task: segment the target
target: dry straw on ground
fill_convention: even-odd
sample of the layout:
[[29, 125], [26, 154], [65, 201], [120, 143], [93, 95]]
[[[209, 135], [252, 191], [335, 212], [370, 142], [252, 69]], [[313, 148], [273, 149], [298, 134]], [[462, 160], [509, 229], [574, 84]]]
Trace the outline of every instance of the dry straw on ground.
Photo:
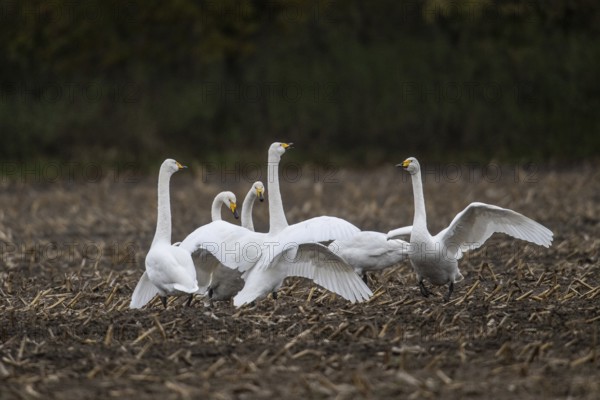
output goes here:
[[[143, 310], [128, 310], [131, 292], [142, 272], [143, 259], [152, 238], [155, 222], [155, 177], [133, 182], [0, 184], [0, 242], [3, 246], [0, 270], [0, 398], [102, 398], [152, 396], [164, 398], [340, 398], [466, 398], [597, 398], [600, 391], [600, 275], [598, 258], [600, 247], [600, 201], [598, 168], [582, 167], [571, 171], [537, 171], [531, 180], [527, 170], [515, 180], [514, 170], [497, 180], [474, 176], [457, 180], [443, 174], [426, 176], [425, 191], [430, 229], [435, 233], [469, 202], [477, 200], [515, 209], [549, 226], [555, 233], [554, 245], [548, 250], [499, 236], [461, 261], [461, 268], [466, 279], [458, 285], [451, 303], [442, 303], [443, 288], [428, 300], [420, 296], [411, 268], [405, 264], [369, 278], [375, 296], [366, 304], [353, 305], [300, 279], [289, 279], [278, 300], [267, 299], [252, 307], [235, 310], [230, 304], [216, 303], [210, 308], [199, 298], [187, 309], [183, 299], [172, 299], [165, 311], [157, 300]], [[284, 202], [290, 222], [321, 214], [342, 216], [362, 228], [383, 231], [411, 223], [413, 210], [410, 183], [391, 168], [367, 173], [340, 171], [325, 176], [305, 173], [297, 182], [282, 182]], [[221, 189], [233, 189], [241, 198], [252, 182], [206, 182], [192, 172], [176, 174], [171, 185], [175, 241], [208, 220], [210, 199]], [[257, 230], [266, 228], [267, 204], [256, 204]]]

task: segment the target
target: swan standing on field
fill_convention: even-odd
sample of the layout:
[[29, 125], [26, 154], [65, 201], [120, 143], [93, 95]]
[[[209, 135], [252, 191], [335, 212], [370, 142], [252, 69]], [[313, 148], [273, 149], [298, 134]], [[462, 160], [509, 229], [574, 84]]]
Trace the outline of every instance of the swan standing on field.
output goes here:
[[198, 252], [204, 256], [208, 254], [218, 259], [223, 265], [241, 271], [245, 283], [243, 288], [234, 298], [234, 306], [239, 307], [264, 297], [278, 289], [286, 277], [295, 276], [307, 278], [352, 302], [366, 300], [373, 294], [370, 290], [347, 263], [318, 242], [347, 238], [359, 232], [358, 228], [346, 221], [333, 217], [317, 217], [289, 226], [284, 214], [279, 190], [278, 167], [281, 156], [291, 145], [277, 142], [271, 145], [269, 149], [268, 167], [270, 228], [269, 233], [263, 234], [220, 221], [199, 228], [190, 234], [180, 245], [192, 253]]
[[[435, 285], [449, 285], [449, 290], [444, 300], [449, 301], [455, 282], [461, 281], [463, 277], [458, 268], [458, 259], [462, 258], [462, 253], [480, 247], [494, 232], [499, 232], [546, 247], [550, 246], [554, 235], [549, 229], [527, 217], [514, 211], [483, 203], [472, 203], [456, 216], [447, 228], [443, 230], [435, 236], [431, 236], [427, 228], [425, 204], [419, 162], [411, 156], [399, 165], [410, 173], [413, 187], [415, 212], [410, 239], [411, 248], [409, 258], [417, 276], [419, 288], [423, 296], [427, 297], [430, 293], [424, 285], [422, 280], [426, 279]], [[388, 232], [388, 238], [393, 238], [402, 233], [406, 233], [405, 228]]]
[[395, 265], [407, 259], [410, 246], [408, 242], [398, 239], [388, 240], [387, 235], [381, 232], [367, 231], [362, 231], [347, 239], [337, 240], [330, 243], [328, 247], [331, 251], [339, 256], [355, 269], [356, 273], [361, 276], [364, 282], [367, 283], [367, 277], [366, 273], [369, 271], [380, 271]]
[[134, 290], [130, 304], [130, 308], [141, 308], [151, 300], [157, 293], [160, 297], [163, 305], [166, 309], [166, 295], [189, 295], [188, 306], [194, 295], [199, 289], [196, 279], [196, 271], [190, 252], [171, 244], [171, 216], [169, 190], [170, 177], [177, 171], [186, 167], [171, 159], [167, 159], [162, 164], [159, 172], [158, 185], [158, 211], [156, 232], [149, 251], [145, 259], [146, 270]]
[[[208, 296], [210, 300], [219, 301], [229, 300], [239, 292], [244, 287], [244, 281], [241, 277], [241, 272], [236, 269], [232, 269], [224, 266], [219, 263], [213, 270], [210, 277], [208, 292]], [[257, 198], [262, 202], [264, 199], [263, 195], [264, 191], [264, 185], [259, 180], [252, 185], [245, 198], [242, 206], [241, 217], [241, 226], [254, 232], [252, 217], [252, 211], [254, 203]], [[217, 220], [213, 214], [213, 221]]]

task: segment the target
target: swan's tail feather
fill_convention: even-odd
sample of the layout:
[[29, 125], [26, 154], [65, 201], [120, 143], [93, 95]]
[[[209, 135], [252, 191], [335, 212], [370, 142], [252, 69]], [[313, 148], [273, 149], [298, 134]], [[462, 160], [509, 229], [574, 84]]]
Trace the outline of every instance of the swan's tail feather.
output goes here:
[[141, 308], [147, 304], [158, 293], [158, 289], [151, 283], [147, 275], [147, 272], [144, 272], [134, 290], [130, 304], [130, 309], [137, 309]]

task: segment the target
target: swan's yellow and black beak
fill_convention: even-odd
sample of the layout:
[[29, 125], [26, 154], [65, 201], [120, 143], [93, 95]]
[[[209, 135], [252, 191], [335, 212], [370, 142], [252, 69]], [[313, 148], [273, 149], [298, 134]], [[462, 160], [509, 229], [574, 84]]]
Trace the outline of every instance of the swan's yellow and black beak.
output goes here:
[[288, 143], [281, 143], [281, 145], [285, 150], [290, 149], [292, 148], [293, 144], [292, 142]]
[[256, 191], [257, 196], [259, 200], [259, 201], [263, 202], [264, 200], [264, 189], [262, 188], [257, 188]]
[[176, 161], [176, 164], [179, 170], [184, 169], [188, 168], [187, 167]]
[[230, 207], [229, 207], [235, 219], [239, 219], [239, 215], [237, 211], [237, 206], [235, 202], [230, 202]]
[[401, 167], [405, 169], [410, 165], [411, 161], [410, 159], [408, 159], [404, 160], [401, 164], [397, 164], [396, 167]]

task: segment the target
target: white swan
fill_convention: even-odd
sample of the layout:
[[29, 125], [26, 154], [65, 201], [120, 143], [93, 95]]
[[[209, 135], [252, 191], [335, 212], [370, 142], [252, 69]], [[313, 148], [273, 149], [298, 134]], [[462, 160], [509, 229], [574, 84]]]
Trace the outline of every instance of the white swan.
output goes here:
[[222, 219], [221, 210], [222, 205], [225, 205], [229, 209], [230, 209], [235, 219], [239, 219], [239, 215], [237, 211], [236, 197], [235, 194], [229, 191], [224, 191], [217, 194], [214, 199], [211, 208], [211, 217], [212, 221], [220, 220]]
[[[480, 247], [494, 232], [499, 232], [546, 247], [550, 246], [554, 235], [549, 229], [527, 217], [514, 211], [483, 203], [472, 203], [456, 216], [447, 228], [443, 230], [435, 236], [431, 236], [427, 228], [425, 205], [419, 163], [413, 156], [398, 164], [410, 173], [413, 187], [415, 212], [410, 240], [411, 246], [409, 258], [416, 273], [420, 290], [426, 298], [430, 293], [424, 286], [423, 282], [424, 278], [436, 285], [449, 285], [449, 290], [444, 300], [448, 301], [454, 288], [454, 283], [460, 281], [463, 277], [458, 268], [458, 261], [462, 256], [463, 252]], [[395, 234], [405, 228], [388, 233], [388, 238], [393, 238]]]
[[270, 229], [268, 234], [254, 232], [222, 221], [217, 221], [193, 231], [180, 245], [191, 252], [197, 252], [204, 257], [215, 257], [225, 266], [241, 271], [245, 280], [244, 288], [234, 297], [234, 305], [238, 307], [264, 297], [279, 288], [286, 277], [293, 276], [305, 277], [352, 302], [366, 300], [373, 294], [349, 265], [318, 242], [347, 238], [359, 232], [358, 228], [346, 221], [333, 217], [317, 217], [289, 226], [283, 211], [278, 178], [278, 167], [281, 156], [290, 145], [285, 143], [275, 142], [269, 148], [268, 168]]
[[147, 304], [157, 293], [166, 309], [166, 295], [190, 295], [188, 306], [193, 296], [199, 289], [196, 279], [196, 272], [190, 252], [171, 244], [171, 218], [169, 188], [170, 177], [179, 170], [186, 167], [171, 159], [167, 159], [162, 164], [159, 172], [158, 187], [158, 211], [156, 232], [149, 251], [145, 259], [146, 270], [134, 290], [130, 304], [130, 308], [140, 308]]
[[[217, 301], [229, 300], [239, 292], [244, 287], [244, 281], [241, 277], [241, 272], [236, 269], [232, 269], [224, 266], [214, 259], [218, 264], [212, 268], [208, 286], [208, 296], [210, 300]], [[257, 198], [263, 202], [264, 185], [259, 180], [252, 185], [245, 198], [242, 206], [241, 219], [242, 227], [254, 231], [252, 216], [252, 211], [254, 203]], [[220, 211], [217, 219], [214, 210], [214, 202], [213, 205], [213, 221], [220, 220]], [[202, 273], [205, 274], [208, 269], [204, 268]], [[217, 202], [217, 197], [214, 201]]]
[[293, 145], [293, 143], [286, 143], [274, 142], [268, 149], [267, 175], [269, 188], [268, 196], [269, 204], [269, 233], [274, 234], [281, 231], [289, 226], [285, 214], [283, 207], [279, 184], [279, 165], [281, 158], [285, 151]]
[[328, 247], [331, 251], [339, 256], [355, 269], [356, 273], [361, 276], [364, 282], [367, 283], [366, 271], [381, 271], [407, 259], [410, 247], [409, 243], [403, 240], [397, 239], [389, 240], [386, 234], [380, 232], [368, 231], [362, 231], [349, 238], [337, 240], [330, 243]]
[[[219, 263], [217, 259], [213, 257], [202, 259], [198, 259], [198, 255], [192, 254], [196, 268], [197, 281], [200, 288], [198, 294], [206, 295], [213, 300], [221, 300], [218, 294], [221, 287], [227, 286], [230, 281], [239, 286], [236, 292], [240, 290], [243, 283], [238, 272], [224, 266]], [[235, 218], [239, 218], [237, 210], [237, 202], [235, 194], [229, 191], [223, 191], [216, 195], [211, 206], [211, 217], [212, 221], [222, 221], [222, 216], [221, 211], [223, 206], [227, 207], [232, 213]], [[217, 295], [213, 296], [216, 288]]]
[[258, 198], [260, 202], [264, 202], [264, 184], [260, 181], [255, 181], [252, 186], [248, 192], [243, 202], [242, 207], [241, 223], [242, 227], [246, 228], [254, 232], [254, 228], [252, 216], [253, 207], [256, 199]]

